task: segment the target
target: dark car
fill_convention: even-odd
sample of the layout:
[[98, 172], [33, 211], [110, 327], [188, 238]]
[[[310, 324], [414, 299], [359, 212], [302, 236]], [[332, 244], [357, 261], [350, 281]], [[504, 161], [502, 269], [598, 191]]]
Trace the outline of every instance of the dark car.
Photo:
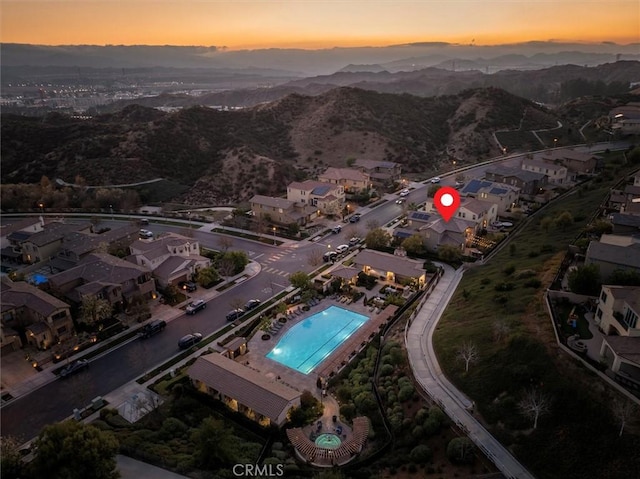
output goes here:
[[201, 310], [206, 308], [206, 303], [203, 299], [199, 299], [190, 303], [186, 308], [186, 314], [191, 315], [195, 314], [196, 313]]
[[351, 223], [355, 223], [359, 221], [360, 221], [361, 215], [358, 213], [355, 214], [349, 218], [349, 222]]
[[197, 290], [197, 284], [191, 281], [181, 281], [179, 284], [180, 289], [181, 289], [188, 292], [193, 292]]
[[231, 311], [226, 315], [227, 322], [228, 321], [234, 321], [239, 318], [244, 314], [244, 310], [242, 309], [235, 309]]
[[336, 226], [331, 229], [332, 233], [337, 234], [341, 232], [342, 227], [339, 225]]
[[64, 367], [60, 372], [60, 377], [65, 378], [71, 375], [76, 373], [81, 370], [87, 368], [89, 365], [89, 361], [85, 359], [81, 359], [73, 362]]
[[249, 311], [256, 308], [257, 307], [261, 304], [261, 301], [257, 299], [250, 299], [245, 305], [245, 311]]
[[202, 340], [202, 333], [191, 333], [193, 334], [188, 334], [184, 336], [179, 340], [178, 345], [179, 349], [187, 349], [196, 344]]
[[155, 320], [142, 327], [141, 332], [142, 338], [148, 338], [162, 331], [166, 326], [166, 322], [162, 320]]
[[334, 251], [329, 251], [324, 254], [323, 257], [324, 262], [330, 262], [335, 261], [338, 255], [338, 253]]

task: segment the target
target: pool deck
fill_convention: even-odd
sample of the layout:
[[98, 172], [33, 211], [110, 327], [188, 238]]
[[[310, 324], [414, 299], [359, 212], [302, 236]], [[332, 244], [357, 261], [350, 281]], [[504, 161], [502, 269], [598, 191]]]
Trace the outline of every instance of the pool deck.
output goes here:
[[[287, 321], [277, 335], [273, 336], [268, 340], [262, 340], [260, 333], [255, 334], [248, 344], [248, 352], [236, 360], [251, 368], [300, 391], [308, 390], [316, 396], [321, 396], [316, 384], [318, 376], [325, 379], [338, 372], [370, 339], [393, 315], [398, 307], [390, 305], [378, 313], [373, 309], [364, 305], [362, 301], [348, 304], [342, 303], [336, 299], [325, 298], [309, 310]], [[304, 374], [266, 357], [284, 334], [294, 325], [332, 305], [364, 315], [369, 318], [353, 335], [335, 349], [332, 354], [308, 374]]]

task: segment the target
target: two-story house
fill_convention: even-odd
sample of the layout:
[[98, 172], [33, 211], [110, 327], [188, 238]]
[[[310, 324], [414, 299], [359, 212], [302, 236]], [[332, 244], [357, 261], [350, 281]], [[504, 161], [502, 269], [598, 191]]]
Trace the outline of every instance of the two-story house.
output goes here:
[[454, 217], [447, 222], [440, 215], [421, 211], [409, 212], [407, 219], [407, 226], [403, 228], [396, 228], [393, 233], [395, 238], [404, 239], [417, 234], [422, 237], [425, 248], [431, 252], [437, 252], [440, 247], [444, 245], [454, 246], [462, 251], [469, 245], [476, 232], [477, 223], [465, 219]]
[[546, 175], [550, 184], [561, 185], [567, 183], [568, 179], [568, 169], [558, 162], [546, 161], [542, 159], [532, 158], [525, 158], [522, 162], [521, 167], [523, 170]]
[[14, 264], [22, 262], [22, 248], [21, 244], [29, 238], [33, 234], [43, 231], [44, 225], [44, 219], [35, 217], [31, 217], [23, 219], [17, 219], [10, 223], [0, 226], [0, 252], [3, 262]]
[[69, 233], [78, 232], [90, 233], [91, 223], [78, 224], [58, 222], [54, 222], [43, 225], [43, 230], [32, 234], [20, 244], [22, 252], [22, 261], [26, 263], [35, 263], [49, 259], [55, 256], [62, 245], [64, 237]]
[[196, 275], [199, 269], [208, 267], [211, 259], [200, 255], [200, 246], [197, 240], [173, 233], [169, 233], [150, 241], [136, 240], [129, 247], [131, 253], [127, 260], [151, 270], [160, 287], [165, 287], [170, 284], [176, 285], [182, 281], [189, 281]]
[[92, 253], [80, 260], [77, 266], [49, 277], [49, 285], [53, 293], [60, 297], [64, 297], [77, 304], [81, 304], [84, 296], [92, 296], [109, 301], [114, 307], [121, 307], [125, 301], [139, 295], [146, 299], [152, 298], [156, 293], [155, 282], [149, 268], [135, 264], [105, 253]]
[[284, 198], [272, 197], [260, 195], [254, 195], [250, 201], [251, 212], [254, 217], [282, 225], [297, 224], [303, 226], [313, 220], [317, 215], [318, 211], [316, 207], [306, 204], [300, 204]]
[[611, 370], [616, 374], [616, 378], [628, 384], [632, 384], [636, 387], [640, 386], [640, 286], [619, 286], [603, 285], [601, 291], [595, 316], [595, 320], [599, 327], [605, 334], [601, 347], [600, 356], [604, 359]]
[[345, 191], [343, 186], [339, 185], [312, 180], [308, 180], [301, 182], [293, 182], [287, 186], [287, 200], [300, 204], [314, 206], [320, 214], [327, 215], [340, 215], [345, 203]]
[[540, 194], [546, 186], [548, 181], [547, 174], [529, 171], [497, 165], [489, 167], [485, 172], [485, 179], [496, 182], [502, 183], [519, 188], [521, 195], [525, 195], [534, 196]]
[[372, 186], [370, 180], [370, 175], [364, 171], [350, 168], [341, 168], [329, 167], [326, 171], [318, 176], [318, 181], [338, 185], [343, 187], [346, 194], [358, 194], [366, 191]]
[[394, 183], [400, 181], [402, 173], [401, 165], [397, 163], [388, 161], [382, 161], [361, 159], [357, 159], [354, 164], [354, 167], [369, 175], [371, 183], [376, 186], [393, 186]]
[[64, 236], [62, 244], [56, 254], [56, 265], [60, 269], [66, 269], [75, 265], [83, 258], [92, 253], [101, 250], [106, 251], [107, 248], [117, 246], [126, 250], [132, 242], [139, 238], [139, 228], [135, 225], [127, 225], [99, 234], [80, 232], [73, 232]]
[[[605, 283], [615, 270], [633, 271], [640, 274], [640, 239], [637, 237], [629, 236], [603, 235], [600, 241], [591, 241], [587, 249], [585, 257], [585, 265], [595, 264], [599, 267], [600, 277]], [[622, 243], [621, 239], [627, 239], [628, 241]]]
[[[462, 198], [459, 208], [455, 215], [456, 218], [468, 221], [475, 224], [474, 231], [475, 232], [488, 227], [492, 223], [496, 221], [498, 208], [496, 204], [485, 201], [481, 201], [471, 197]], [[429, 198], [425, 203], [424, 210], [428, 213], [440, 216], [433, 202], [433, 198]]]
[[542, 152], [535, 155], [534, 158], [539, 159], [547, 163], [555, 163], [566, 167], [571, 177], [575, 178], [576, 176], [594, 173], [597, 165], [597, 157], [590, 153], [578, 151], [572, 149], [562, 148]]
[[460, 195], [463, 196], [474, 198], [480, 201], [496, 205], [498, 215], [504, 215], [518, 204], [519, 196], [519, 188], [502, 183], [498, 183], [479, 179], [471, 179], [460, 191]]
[[2, 298], [1, 307], [2, 321], [2, 333], [0, 337], [3, 352], [19, 349], [22, 345], [21, 334], [25, 336], [27, 343], [39, 349], [47, 349], [59, 342], [64, 341], [74, 335], [74, 328], [69, 305], [55, 297], [25, 282], [13, 282], [6, 277], [2, 277], [0, 288]]

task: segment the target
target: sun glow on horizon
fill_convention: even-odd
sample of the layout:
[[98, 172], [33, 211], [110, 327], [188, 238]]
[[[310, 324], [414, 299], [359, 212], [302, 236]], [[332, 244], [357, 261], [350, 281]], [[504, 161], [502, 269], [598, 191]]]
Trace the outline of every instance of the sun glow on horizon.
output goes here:
[[189, 46], [202, 45], [223, 46], [230, 50], [276, 48], [321, 49], [347, 47], [376, 47], [432, 41], [476, 46], [542, 41], [597, 43], [606, 41], [621, 44], [640, 42], [640, 11], [636, 0], [558, 0], [551, 2], [504, 0], [399, 0], [395, 2], [348, 0], [282, 0], [276, 1], [184, 0], [177, 2], [146, 0], [129, 0], [125, 3], [102, 0], [4, 0], [2, 4], [0, 38], [3, 43], [25, 43], [47, 45], [164, 45]]

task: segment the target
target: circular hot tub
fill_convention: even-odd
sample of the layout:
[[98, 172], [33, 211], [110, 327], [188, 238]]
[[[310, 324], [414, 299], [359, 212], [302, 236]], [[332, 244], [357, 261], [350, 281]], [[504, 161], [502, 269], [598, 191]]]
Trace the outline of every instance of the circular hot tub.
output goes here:
[[341, 439], [337, 435], [328, 433], [323, 433], [316, 438], [315, 441], [316, 446], [327, 449], [337, 449], [341, 444]]

